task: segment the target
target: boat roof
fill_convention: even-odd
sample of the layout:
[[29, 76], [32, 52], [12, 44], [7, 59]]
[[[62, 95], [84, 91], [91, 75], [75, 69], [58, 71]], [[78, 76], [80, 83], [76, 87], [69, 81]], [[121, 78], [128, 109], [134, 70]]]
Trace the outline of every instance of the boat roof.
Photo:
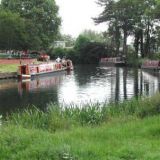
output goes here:
[[47, 63], [48, 62], [44, 63], [34, 64], [22, 64], [19, 66], [28, 66], [26, 65], [31, 66], [35, 66], [46, 65], [55, 64], [59, 64], [57, 62], [53, 62]]

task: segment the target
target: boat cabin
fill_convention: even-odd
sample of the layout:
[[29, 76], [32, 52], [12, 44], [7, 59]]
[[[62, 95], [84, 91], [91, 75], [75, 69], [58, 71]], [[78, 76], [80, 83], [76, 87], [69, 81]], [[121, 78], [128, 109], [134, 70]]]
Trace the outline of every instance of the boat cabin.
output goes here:
[[125, 65], [125, 59], [122, 57], [108, 57], [104, 58], [101, 58], [100, 60], [100, 64], [111, 65]]
[[18, 76], [21, 78], [30, 78], [32, 76], [48, 73], [56, 72], [61, 71], [68, 70], [72, 70], [73, 68], [72, 61], [70, 60], [66, 60], [65, 63], [59, 62], [51, 62], [47, 63], [33, 64], [28, 64], [20, 65], [18, 69]]

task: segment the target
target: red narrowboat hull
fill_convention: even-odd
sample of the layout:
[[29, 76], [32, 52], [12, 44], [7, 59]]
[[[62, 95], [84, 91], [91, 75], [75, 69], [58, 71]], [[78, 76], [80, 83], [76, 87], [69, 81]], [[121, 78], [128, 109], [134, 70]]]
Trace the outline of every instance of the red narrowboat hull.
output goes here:
[[68, 71], [73, 70], [73, 66], [71, 62], [70, 61], [70, 65], [68, 65], [64, 66], [62, 63], [52, 62], [50, 63], [35, 64], [29, 65], [23, 65], [19, 66], [18, 75], [19, 78], [22, 79], [30, 79], [31, 77], [47, 74], [60, 72], [64, 71]]

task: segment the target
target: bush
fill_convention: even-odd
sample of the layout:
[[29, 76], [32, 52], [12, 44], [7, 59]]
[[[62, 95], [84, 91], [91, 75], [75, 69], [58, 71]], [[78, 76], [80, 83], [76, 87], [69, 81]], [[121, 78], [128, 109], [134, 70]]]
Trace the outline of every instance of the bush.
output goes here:
[[150, 55], [150, 59], [157, 60], [159, 60], [160, 58], [160, 53], [155, 53], [154, 55], [153, 53], [151, 57]]
[[90, 42], [88, 43], [78, 50], [80, 58], [80, 62], [84, 64], [94, 64], [99, 63], [99, 61], [102, 56], [103, 55], [104, 55], [106, 51], [105, 46], [104, 44], [95, 42]]
[[141, 66], [142, 62], [142, 59], [139, 57], [137, 57], [136, 53], [132, 51], [131, 51], [127, 53], [126, 62], [127, 60], [127, 65], [130, 66], [137, 67]]
[[75, 63], [78, 63], [79, 61], [79, 57], [77, 53], [74, 48], [68, 48], [70, 49], [66, 48], [56, 48], [50, 51], [49, 52], [50, 57], [51, 55], [51, 59], [56, 59], [58, 57], [62, 58], [65, 57], [72, 60], [74, 64]]
[[58, 57], [64, 57], [66, 53], [66, 49], [62, 48], [54, 48], [56, 49], [51, 49], [53, 50], [49, 51], [49, 55], [50, 55], [52, 59], [56, 59]]

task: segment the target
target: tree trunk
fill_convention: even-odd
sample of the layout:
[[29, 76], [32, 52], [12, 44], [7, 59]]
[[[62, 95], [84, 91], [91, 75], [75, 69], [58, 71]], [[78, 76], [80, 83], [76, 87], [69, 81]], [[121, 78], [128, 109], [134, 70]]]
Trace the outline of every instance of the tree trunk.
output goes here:
[[116, 38], [115, 36], [116, 40], [116, 57], [119, 53], [120, 43], [120, 32], [119, 27], [116, 27]]
[[123, 30], [124, 34], [123, 45], [123, 53], [126, 57], [127, 53], [127, 30], [125, 29]]
[[144, 57], [144, 51], [143, 44], [144, 46], [143, 41], [143, 29], [141, 29], [141, 41], [140, 39], [141, 45], [140, 43], [141, 49], [141, 55], [143, 59]]
[[145, 52], [147, 53], [145, 53], [148, 57], [150, 53], [150, 23], [148, 18], [147, 29], [146, 35], [147, 33], [146, 37], [146, 41]]
[[138, 57], [139, 45], [139, 36], [138, 31], [135, 31], [135, 38], [134, 45], [137, 58]]

